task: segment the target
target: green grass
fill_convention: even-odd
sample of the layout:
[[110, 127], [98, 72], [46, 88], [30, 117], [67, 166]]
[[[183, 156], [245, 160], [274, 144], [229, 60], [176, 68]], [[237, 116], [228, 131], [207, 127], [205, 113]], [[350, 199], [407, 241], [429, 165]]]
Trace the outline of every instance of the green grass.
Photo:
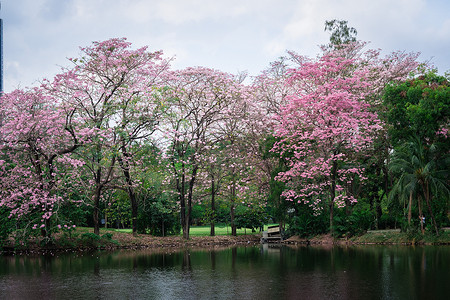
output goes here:
[[[190, 231], [190, 236], [210, 236], [210, 225], [205, 226], [191, 226]], [[231, 235], [231, 226], [228, 226], [219, 224], [215, 226], [215, 235]], [[107, 231], [118, 232], [122, 232], [131, 233], [133, 229], [125, 228], [127, 229], [104, 228], [100, 228], [101, 232]], [[258, 234], [259, 230], [252, 233], [252, 230], [247, 228], [247, 229], [242, 228], [237, 230], [237, 235], [252, 234]], [[85, 232], [92, 231], [94, 228], [86, 227], [78, 227], [78, 231]], [[265, 225], [263, 230], [267, 230], [267, 225]], [[270, 226], [274, 224], [269, 224]], [[179, 234], [182, 235], [182, 232]]]
[[[206, 226], [191, 226], [190, 231], [190, 236], [209, 236], [210, 234], [210, 226], [208, 225]], [[231, 228], [230, 226], [220, 225], [216, 225], [215, 228], [215, 234], [218, 235], [231, 235]], [[251, 234], [255, 234], [259, 233], [259, 229], [258, 231], [252, 233], [252, 229], [246, 229], [246, 230], [242, 228], [243, 229], [237, 229], [237, 235]]]

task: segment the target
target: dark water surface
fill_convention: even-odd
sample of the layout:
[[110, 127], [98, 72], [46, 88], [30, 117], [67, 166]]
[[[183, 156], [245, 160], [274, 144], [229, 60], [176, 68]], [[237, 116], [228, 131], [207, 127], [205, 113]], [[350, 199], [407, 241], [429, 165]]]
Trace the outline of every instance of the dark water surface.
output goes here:
[[0, 299], [276, 299], [450, 299], [450, 246], [430, 246], [418, 247], [396, 246], [304, 247], [293, 248], [283, 247], [252, 246], [214, 250], [184, 250], [168, 253], [152, 250], [60, 254], [41, 256], [0, 256]]

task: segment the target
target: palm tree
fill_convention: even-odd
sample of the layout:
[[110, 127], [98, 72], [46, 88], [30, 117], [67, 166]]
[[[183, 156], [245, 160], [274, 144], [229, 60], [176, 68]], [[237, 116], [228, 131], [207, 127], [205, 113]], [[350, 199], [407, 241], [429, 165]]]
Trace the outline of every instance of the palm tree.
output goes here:
[[[407, 204], [408, 214], [408, 225], [411, 225], [412, 213], [413, 197], [416, 193], [417, 187], [415, 178], [412, 176], [407, 176], [411, 174], [406, 174], [402, 173], [398, 179], [396, 183], [389, 194], [389, 201], [393, 199], [396, 194], [400, 202], [404, 204], [404, 209]], [[393, 167], [392, 162], [390, 165], [390, 170], [395, 173], [395, 167]]]
[[438, 168], [436, 152], [437, 148], [434, 144], [425, 146], [417, 136], [393, 153], [393, 158], [390, 163], [389, 167], [390, 171], [399, 176], [398, 179], [391, 192], [391, 197], [398, 193], [402, 199], [409, 197], [408, 218], [408, 222], [410, 225], [411, 217], [411, 207], [414, 194], [417, 198], [422, 233], [423, 231], [422, 197], [424, 198], [436, 233], [438, 235], [438, 230], [431, 204], [433, 195], [437, 195], [439, 193], [443, 193], [449, 196], [448, 172], [448, 163], [441, 163]]

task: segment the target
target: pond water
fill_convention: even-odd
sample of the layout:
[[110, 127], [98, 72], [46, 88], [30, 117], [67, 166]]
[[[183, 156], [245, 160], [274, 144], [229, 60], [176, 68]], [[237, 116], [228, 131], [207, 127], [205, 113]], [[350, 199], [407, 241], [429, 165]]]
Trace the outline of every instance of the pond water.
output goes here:
[[0, 256], [0, 299], [450, 299], [450, 246], [438, 246], [411, 247], [403, 246], [297, 247], [260, 245], [256, 246], [201, 250], [188, 249], [178, 250], [124, 250], [112, 252], [69, 253], [38, 256]]

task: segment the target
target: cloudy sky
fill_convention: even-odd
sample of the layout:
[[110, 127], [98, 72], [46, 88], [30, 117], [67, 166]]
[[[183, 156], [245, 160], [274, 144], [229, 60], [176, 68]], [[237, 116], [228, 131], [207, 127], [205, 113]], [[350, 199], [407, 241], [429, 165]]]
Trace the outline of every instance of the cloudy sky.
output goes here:
[[256, 75], [288, 50], [314, 57], [319, 51], [318, 45], [327, 43], [329, 36], [324, 30], [324, 20], [340, 19], [349, 21], [349, 25], [357, 29], [359, 39], [370, 42], [370, 48], [380, 48], [386, 53], [397, 50], [412, 52], [421, 52], [420, 60], [425, 61], [431, 60], [441, 74], [450, 69], [450, 1], [446, 0], [1, 0], [1, 11], [4, 27], [3, 35], [4, 51], [4, 81], [5, 91], [37, 85], [38, 80], [52, 77], [59, 72], [61, 66], [68, 66], [67, 58], [79, 56], [79, 46], [88, 46], [93, 41], [105, 40], [114, 37], [126, 37], [135, 47], [148, 45], [151, 50], [163, 50], [167, 57], [176, 57], [172, 67], [177, 69], [192, 66], [205, 66], [232, 73], [248, 71], [250, 75]]

